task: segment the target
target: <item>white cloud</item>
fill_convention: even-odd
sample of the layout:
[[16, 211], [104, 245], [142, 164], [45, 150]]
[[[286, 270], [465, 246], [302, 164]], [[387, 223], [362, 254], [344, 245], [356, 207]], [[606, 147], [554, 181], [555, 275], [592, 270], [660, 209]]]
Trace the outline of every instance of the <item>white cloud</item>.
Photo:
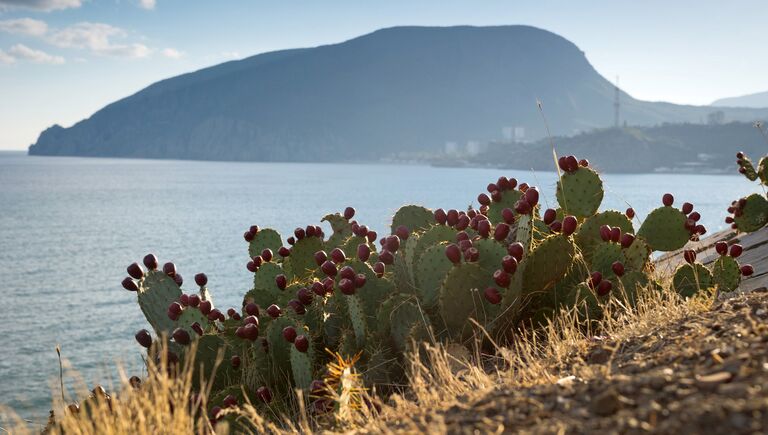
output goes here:
[[0, 64], [11, 64], [16, 62], [16, 59], [2, 50], [0, 50]]
[[222, 58], [229, 59], [240, 59], [241, 57], [240, 53], [236, 51], [224, 51], [226, 52], [221, 52], [220, 55]]
[[177, 50], [173, 48], [166, 48], [161, 51], [162, 55], [168, 58], [174, 59], [178, 59], [184, 56], [184, 53]]
[[16, 44], [9, 49], [9, 54], [19, 60], [26, 60], [34, 63], [53, 64], [63, 64], [66, 60], [60, 56], [51, 55], [42, 51], [33, 49], [21, 44]]
[[52, 32], [48, 38], [49, 42], [54, 45], [65, 48], [86, 49], [96, 54], [110, 56], [136, 58], [149, 56], [152, 50], [144, 44], [134, 43], [128, 44], [112, 42], [114, 38], [123, 38], [127, 35], [124, 30], [107, 24], [99, 23], [81, 22], [71, 26]]
[[15, 34], [31, 36], [42, 36], [47, 33], [48, 27], [44, 21], [27, 18], [21, 18], [17, 19], [0, 20], [0, 31]]
[[44, 11], [49, 11], [73, 8], [79, 8], [82, 4], [82, 0], [0, 0], [0, 10], [5, 9], [16, 9], [20, 8]]
[[156, 5], [156, 0], [139, 0], [139, 6], [142, 8], [150, 10], [154, 9]]

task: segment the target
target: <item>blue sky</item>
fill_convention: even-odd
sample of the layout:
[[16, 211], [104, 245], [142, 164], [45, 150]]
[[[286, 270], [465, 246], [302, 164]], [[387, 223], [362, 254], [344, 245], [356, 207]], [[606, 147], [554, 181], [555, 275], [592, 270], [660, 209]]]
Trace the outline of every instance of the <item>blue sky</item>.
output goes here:
[[68, 126], [86, 117], [112, 101], [131, 94], [152, 82], [202, 67], [271, 50], [339, 42], [384, 27], [400, 25], [480, 25], [525, 24], [540, 27], [562, 35], [580, 46], [597, 70], [612, 81], [619, 74], [622, 88], [637, 98], [691, 104], [708, 104], [714, 99], [768, 90], [768, 24], [768, 5], [764, 0], [700, 1], [599, 1], [549, 0], [527, 1], [466, 0], [310, 1], [299, 0], [0, 0], [0, 149], [26, 149], [42, 130], [55, 123]]

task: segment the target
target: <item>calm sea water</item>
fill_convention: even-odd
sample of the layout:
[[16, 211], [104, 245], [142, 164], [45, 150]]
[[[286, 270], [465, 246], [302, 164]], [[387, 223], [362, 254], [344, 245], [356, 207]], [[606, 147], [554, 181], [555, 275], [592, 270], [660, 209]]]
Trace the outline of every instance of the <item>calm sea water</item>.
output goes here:
[[[238, 306], [252, 278], [245, 268], [248, 250], [241, 234], [251, 223], [275, 228], [286, 236], [296, 227], [318, 222], [322, 216], [351, 205], [358, 209], [357, 219], [382, 233], [397, 207], [411, 202], [434, 208], [466, 208], [489, 183], [503, 174], [541, 187], [547, 203], [553, 204], [554, 173], [378, 165], [239, 163], [32, 157], [14, 153], [0, 153], [0, 307], [4, 321], [0, 341], [0, 405], [10, 405], [27, 418], [42, 422], [50, 406], [52, 393], [59, 395], [56, 345], [60, 343], [63, 355], [89, 386], [114, 380], [116, 361], [124, 364], [130, 374], [141, 374], [140, 349], [132, 337], [136, 330], [147, 326], [133, 295], [120, 287], [126, 266], [152, 251], [162, 261], [174, 261], [187, 282], [198, 272], [206, 272], [218, 307]], [[731, 200], [758, 189], [740, 176], [670, 175], [605, 175], [606, 195], [603, 207], [623, 210], [630, 204], [641, 218], [659, 204], [662, 193], [671, 191], [679, 202], [694, 202], [710, 232], [724, 228], [725, 209]]]

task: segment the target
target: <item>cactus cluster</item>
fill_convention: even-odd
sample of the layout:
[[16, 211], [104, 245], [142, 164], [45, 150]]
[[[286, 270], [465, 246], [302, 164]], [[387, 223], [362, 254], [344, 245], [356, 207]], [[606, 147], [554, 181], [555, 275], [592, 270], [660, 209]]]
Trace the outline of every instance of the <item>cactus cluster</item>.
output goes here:
[[[733, 201], [727, 210], [730, 215], [724, 220], [734, 229], [745, 232], [754, 232], [764, 227], [768, 222], [768, 201], [764, 195], [755, 193], [737, 200]], [[737, 159], [738, 171], [751, 181], [758, 181], [763, 186], [768, 186], [768, 155], [761, 158], [756, 169], [749, 157], [742, 152], [736, 154]]]
[[[402, 381], [410, 343], [428, 341], [467, 344], [482, 337], [475, 325], [480, 324], [491, 337], [503, 343], [520, 326], [541, 324], [563, 308], [577, 308], [585, 320], [599, 319], [607, 302], [616, 297], [634, 304], [640, 290], [661, 287], [653, 281], [651, 252], [677, 250], [706, 232], [690, 203], [675, 209], [673, 196], [665, 193], [662, 206], [652, 211], [636, 232], [633, 223], [634, 211], [599, 211], [604, 194], [602, 180], [586, 161], [570, 156], [560, 158], [556, 196], [559, 207], [542, 210], [538, 188], [502, 176], [478, 196], [479, 208], [434, 210], [415, 205], [402, 206], [392, 217], [391, 234], [382, 237], [354, 219], [354, 208], [323, 217], [333, 231], [327, 238], [321, 226], [298, 227], [285, 243], [278, 232], [253, 225], [243, 234], [248, 246], [247, 269], [253, 273], [253, 283], [239, 308], [222, 311], [214, 307], [204, 274], [195, 275], [196, 293], [182, 291], [183, 281], [171, 262], [160, 268], [153, 254], [128, 267], [129, 277], [122, 282], [125, 289], [137, 292], [139, 304], [154, 332], [140, 330], [135, 339], [151, 353], [161, 339], [168, 342], [168, 361], [178, 361], [188, 349], [196, 348], [196, 371], [214, 382], [208, 409], [214, 422], [222, 407], [235, 406], [247, 398], [254, 403], [269, 403], [274, 410], [287, 409], [295, 399], [294, 388], [307, 391], [318, 414], [334, 408], [320, 387], [328, 384], [329, 369], [334, 361], [354, 361], [365, 387], [384, 393]], [[713, 285], [734, 289], [745, 270], [734, 263], [736, 244], [710, 270], [688, 263], [675, 274], [675, 289], [686, 297]]]

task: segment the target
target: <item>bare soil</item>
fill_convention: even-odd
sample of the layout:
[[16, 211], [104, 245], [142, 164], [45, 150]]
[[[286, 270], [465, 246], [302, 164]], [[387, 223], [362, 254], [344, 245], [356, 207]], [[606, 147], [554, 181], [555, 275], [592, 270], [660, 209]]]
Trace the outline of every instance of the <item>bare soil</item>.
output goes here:
[[[768, 434], [768, 290], [759, 289], [751, 293], [739, 295], [717, 302], [710, 311], [674, 323], [660, 322], [660, 326], [650, 333], [617, 342], [607, 338], [596, 338], [587, 353], [563, 362], [564, 377], [556, 383], [525, 388], [499, 387], [464, 404], [453, 406], [433, 416], [448, 433], [593, 433], [621, 434], [650, 433], [675, 434]], [[433, 427], [427, 418], [423, 428], [426, 432]], [[585, 372], [591, 373], [588, 381], [580, 378]]]

